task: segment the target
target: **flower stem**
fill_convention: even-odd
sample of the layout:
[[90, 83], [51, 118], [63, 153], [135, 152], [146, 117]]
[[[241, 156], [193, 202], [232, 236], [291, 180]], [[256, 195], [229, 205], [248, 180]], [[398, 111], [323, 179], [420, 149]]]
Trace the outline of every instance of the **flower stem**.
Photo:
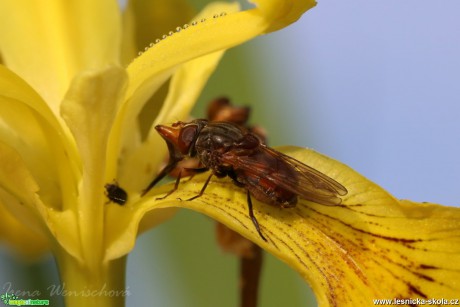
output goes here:
[[125, 297], [129, 295], [129, 290], [125, 288], [125, 278], [126, 256], [112, 261], [105, 265], [101, 260], [100, 266], [96, 268], [90, 268], [80, 263], [74, 257], [64, 252], [55, 254], [59, 268], [61, 279], [61, 284], [50, 290], [50, 300], [54, 296], [58, 295], [64, 298], [66, 307], [78, 307], [82, 306], [93, 307], [120, 307], [124, 306], [125, 301]]

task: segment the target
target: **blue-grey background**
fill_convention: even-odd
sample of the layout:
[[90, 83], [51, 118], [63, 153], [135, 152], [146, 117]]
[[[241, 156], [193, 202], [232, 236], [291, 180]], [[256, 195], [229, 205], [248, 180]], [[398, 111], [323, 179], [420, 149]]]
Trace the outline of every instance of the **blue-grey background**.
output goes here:
[[[294, 145], [310, 147], [345, 163], [400, 198], [458, 206], [460, 174], [459, 114], [460, 78], [459, 2], [455, 0], [436, 2], [423, 0], [393, 1], [352, 1], [330, 0], [321, 2], [298, 22], [284, 30], [262, 37], [229, 51], [200, 99], [194, 115], [201, 118], [206, 102], [217, 96], [228, 95], [238, 104], [251, 105], [253, 109], [253, 123], [266, 127], [271, 145]], [[237, 262], [232, 256], [222, 253], [214, 242], [214, 224], [209, 218], [183, 209], [174, 219], [140, 237], [133, 253], [129, 256], [127, 286], [132, 294], [127, 301], [127, 306], [159, 306], [163, 307], [190, 306], [237, 306]], [[306, 306], [310, 296], [308, 289], [296, 272], [272, 257], [267, 255], [261, 290], [261, 306]], [[41, 287], [44, 294], [48, 285], [55, 283], [56, 273], [52, 259], [45, 258], [43, 263], [25, 266], [2, 247], [0, 254], [0, 287], [10, 280], [16, 289], [33, 290]], [[203, 1], [196, 1], [197, 8], [201, 7]]]

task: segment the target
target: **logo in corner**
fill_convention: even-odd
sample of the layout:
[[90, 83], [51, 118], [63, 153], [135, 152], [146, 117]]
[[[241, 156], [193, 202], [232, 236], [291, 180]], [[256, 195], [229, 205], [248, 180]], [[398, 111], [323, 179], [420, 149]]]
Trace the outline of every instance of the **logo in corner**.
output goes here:
[[49, 300], [31, 299], [21, 299], [16, 296], [16, 295], [9, 293], [5, 293], [0, 296], [0, 298], [6, 306], [27, 306], [36, 305], [34, 306], [43, 305], [49, 305]]

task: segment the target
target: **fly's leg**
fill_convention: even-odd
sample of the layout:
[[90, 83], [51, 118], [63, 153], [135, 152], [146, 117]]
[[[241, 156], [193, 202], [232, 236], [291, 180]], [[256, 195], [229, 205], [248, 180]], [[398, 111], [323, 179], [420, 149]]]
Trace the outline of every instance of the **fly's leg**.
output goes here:
[[[154, 180], [150, 183], [146, 189], [145, 188], [141, 194], [141, 197], [145, 195], [151, 189], [169, 173], [176, 167], [179, 160], [169, 163], [166, 167], [164, 167]], [[180, 178], [180, 174], [178, 177]], [[170, 194], [169, 192], [168, 196]]]
[[207, 179], [199, 194], [193, 197], [186, 200], [186, 201], [190, 201], [195, 199], [203, 195], [204, 192], [210, 180], [213, 175], [212, 172], [211, 174]]
[[156, 200], [160, 200], [164, 199], [170, 195], [177, 190], [180, 182], [181, 177], [181, 173], [182, 173], [180, 170], [179, 174], [176, 179], [175, 184], [173, 189], [168, 192], [165, 196], [156, 198]]
[[[157, 200], [161, 200], [167, 197], [177, 190], [180, 182], [182, 171], [180, 171], [178, 176], [177, 176], [175, 184], [173, 189], [166, 194], [165, 196], [158, 198], [157, 199]], [[192, 177], [196, 174], [200, 173], [205, 172], [209, 169], [207, 168], [184, 168], [185, 170], [193, 172]], [[204, 192], [204, 187], [203, 190], [197, 197], [202, 195], [201, 194]], [[209, 177], [208, 180], [206, 183], [206, 185], [209, 181]]]
[[[161, 180], [177, 166], [177, 162], [173, 162], [173, 163], [168, 164], [157, 176], [142, 193], [141, 196], [143, 196]], [[157, 200], [161, 200], [167, 197], [177, 190], [180, 182], [182, 171], [180, 171], [179, 174], [176, 179], [174, 187], [171, 191], [169, 191], [165, 196], [161, 197], [155, 199]], [[185, 170], [192, 171], [193, 173], [191, 177], [192, 177], [196, 174], [204, 172], [208, 170], [208, 168], [184, 168]]]
[[255, 216], [254, 216], [252, 203], [249, 191], [248, 189], [247, 194], [247, 200], [249, 212], [249, 215], [256, 229], [260, 236], [264, 241], [268, 242], [266, 238], [263, 235], [260, 229], [259, 223], [258, 222]]

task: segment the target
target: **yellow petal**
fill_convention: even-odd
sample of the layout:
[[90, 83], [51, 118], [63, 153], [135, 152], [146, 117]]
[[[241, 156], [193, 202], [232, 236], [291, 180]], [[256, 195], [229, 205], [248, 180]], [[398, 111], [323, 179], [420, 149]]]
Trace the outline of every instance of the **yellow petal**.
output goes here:
[[122, 22], [122, 37], [120, 55], [120, 61], [122, 66], [125, 67], [129, 64], [136, 55], [137, 50], [137, 46], [135, 33], [136, 29], [135, 20], [135, 15], [133, 11], [127, 8], [123, 11]]
[[[341, 183], [348, 189], [348, 194], [344, 197], [341, 205], [327, 206], [300, 200], [296, 207], [289, 209], [270, 206], [254, 200], [254, 213], [268, 242], [262, 241], [249, 218], [245, 190], [237, 187], [227, 179], [213, 179], [202, 196], [192, 201], [177, 201], [197, 195], [208, 175], [195, 176], [191, 181], [184, 181], [176, 192], [164, 200], [157, 201], [147, 196], [137, 205], [145, 208], [164, 208], [175, 206], [193, 209], [208, 215], [235, 230], [286, 262], [300, 273], [313, 288], [320, 306], [367, 306], [373, 304], [373, 299], [410, 298], [457, 298], [460, 291], [460, 209], [430, 204], [419, 204], [407, 201], [399, 201], [379, 187], [343, 164], [307, 149], [283, 148], [282, 151], [304, 162]], [[158, 196], [173, 187], [169, 185], [156, 189]]]
[[[66, 208], [75, 207], [77, 194], [76, 186], [80, 179], [81, 173], [78, 157], [74, 145], [69, 143], [68, 134], [62, 128], [52, 112], [36, 92], [21, 79], [3, 66], [0, 66], [0, 136], [1, 141], [0, 146], [0, 183], [2, 203], [17, 220], [23, 223], [25, 237], [32, 237], [27, 234], [29, 228], [45, 234], [50, 233], [72, 254], [77, 255], [79, 247], [75, 232], [67, 231], [76, 228], [75, 216], [69, 215]], [[56, 227], [59, 223], [63, 223], [69, 228]], [[37, 244], [42, 240], [37, 237]]]
[[188, 1], [182, 0], [168, 0], [170, 1], [156, 0], [147, 1], [141, 0], [129, 0], [123, 14], [124, 32], [125, 34], [123, 44], [127, 46], [122, 49], [129, 52], [126, 56], [130, 61], [136, 56], [139, 51], [142, 51], [162, 35], [188, 22], [192, 17], [194, 12]]
[[45, 101], [39, 96], [37, 92], [33, 89], [22, 79], [9, 69], [3, 65], [0, 65], [0, 92], [3, 97], [6, 97], [20, 101], [41, 115], [55, 130], [59, 130], [59, 133], [65, 134], [60, 125], [57, 119]]
[[[106, 169], [107, 156], [115, 154], [106, 150], [110, 133], [120, 102], [123, 97], [127, 81], [125, 71], [119, 67], [111, 66], [105, 69], [96, 71], [88, 71], [75, 78], [68, 92], [62, 105], [62, 115], [74, 136], [81, 155], [82, 165], [82, 181], [79, 187], [77, 206], [73, 211], [78, 213], [78, 226], [72, 229], [79, 229], [78, 235], [82, 247], [83, 257], [92, 266], [97, 261], [104, 249], [103, 243], [104, 205], [106, 201], [103, 191], [104, 186], [107, 182], [111, 182], [114, 178], [107, 178]], [[66, 227], [65, 223], [55, 220], [56, 224], [60, 224], [60, 227]], [[70, 220], [73, 216], [67, 216]]]
[[21, 79], [3, 66], [0, 66], [0, 118], [1, 122], [0, 129], [0, 139], [10, 147], [15, 149], [21, 156], [40, 188], [39, 193], [42, 200], [48, 207], [59, 208], [72, 202], [71, 197], [76, 195], [74, 188], [79, 177], [76, 155], [74, 146], [68, 142], [67, 135], [62, 129], [54, 115], [40, 97]]
[[[11, 245], [26, 256], [38, 256], [52, 245], [48, 238], [52, 238], [64, 246], [67, 251], [78, 259], [79, 253], [79, 244], [74, 229], [76, 229], [75, 216], [70, 214], [70, 210], [63, 212], [50, 209], [42, 203], [37, 194], [39, 187], [32, 177], [24, 162], [15, 150], [0, 142], [0, 212], [2, 217], [2, 221], [0, 229], [0, 237], [2, 237]], [[65, 225], [65, 227], [56, 227], [59, 225]], [[47, 235], [52, 233], [52, 237]]]
[[118, 63], [121, 25], [118, 3], [114, 0], [106, 0], [96, 1], [90, 0], [68, 1], [53, 0], [47, 1], [45, 5], [41, 0], [8, 0], [0, 2], [0, 50], [4, 63], [23, 78], [49, 103], [57, 115], [59, 111], [58, 106], [75, 74], [81, 70], [99, 68], [109, 64]]
[[91, 71], [87, 71], [79, 75], [73, 82], [68, 92], [62, 105], [61, 112], [75, 139], [83, 162], [84, 174], [90, 180], [97, 178], [104, 178], [100, 183], [103, 186], [105, 172], [106, 156], [117, 153], [107, 152], [107, 145], [109, 136], [125, 90], [127, 81], [125, 71], [117, 66], [110, 66], [101, 70]]
[[104, 223], [105, 229], [105, 245], [106, 247], [104, 261], [108, 262], [128, 254], [134, 247], [137, 236], [141, 233], [154, 227], [171, 218], [175, 213], [178, 208], [170, 208], [154, 210], [147, 206], [139, 207], [135, 201], [124, 206], [126, 207], [121, 207], [115, 204], [109, 204], [106, 215], [107, 221], [116, 221], [116, 223]]
[[[51, 234], [52, 239], [58, 243], [61, 247], [54, 250], [65, 251], [69, 255], [76, 259], [78, 262], [82, 263], [86, 260], [84, 257], [82, 243], [81, 232], [77, 231], [80, 227], [78, 217], [78, 211], [67, 209], [68, 210], [60, 211], [50, 210], [46, 216], [45, 221]], [[92, 225], [94, 226], [88, 230], [96, 231], [98, 225]], [[85, 247], [89, 248], [92, 246], [87, 246]]]
[[0, 214], [1, 218], [0, 229], [0, 241], [4, 241], [22, 256], [24, 256], [29, 259], [36, 259], [44, 253], [48, 251], [50, 247], [48, 242], [48, 238], [41, 233], [31, 229], [25, 224], [19, 221], [7, 210], [0, 203]]
[[41, 205], [37, 195], [39, 191], [39, 187], [29, 171], [23, 160], [20, 156], [17, 151], [0, 141], [0, 196], [3, 207], [16, 217], [16, 220], [22, 222], [37, 231], [43, 230], [38, 217]]
[[316, 1], [312, 0], [253, 0], [250, 2], [256, 3], [259, 9], [258, 13], [264, 18], [267, 25], [266, 33], [278, 30], [285, 27], [294, 22], [298, 20], [304, 12], [316, 5]]

